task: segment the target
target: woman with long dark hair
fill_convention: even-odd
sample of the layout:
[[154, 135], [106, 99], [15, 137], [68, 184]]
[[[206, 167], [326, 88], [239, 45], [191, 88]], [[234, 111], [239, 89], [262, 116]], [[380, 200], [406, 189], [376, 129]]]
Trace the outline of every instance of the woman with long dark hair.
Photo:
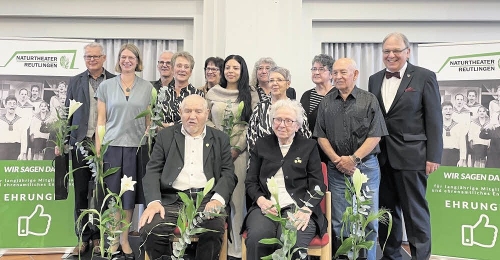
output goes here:
[[[232, 243], [229, 244], [228, 255], [235, 258], [241, 258], [241, 237], [239, 234], [245, 213], [246, 209], [245, 204], [245, 190], [243, 181], [246, 176], [246, 170], [248, 158], [248, 153], [246, 147], [246, 137], [247, 127], [252, 111], [259, 99], [257, 91], [249, 85], [249, 78], [248, 69], [245, 61], [240, 55], [230, 55], [225, 59], [223, 69], [220, 85], [216, 85], [207, 92], [206, 97], [209, 104], [210, 112], [209, 118], [216, 128], [226, 132], [230, 135], [231, 151], [236, 174], [239, 181], [233, 193], [230, 204], [232, 216], [231, 223]], [[247, 124], [242, 124], [228, 125], [228, 120], [230, 116], [235, 116], [234, 121], [243, 121]], [[237, 118], [238, 105], [241, 101], [244, 105], [239, 118]]]

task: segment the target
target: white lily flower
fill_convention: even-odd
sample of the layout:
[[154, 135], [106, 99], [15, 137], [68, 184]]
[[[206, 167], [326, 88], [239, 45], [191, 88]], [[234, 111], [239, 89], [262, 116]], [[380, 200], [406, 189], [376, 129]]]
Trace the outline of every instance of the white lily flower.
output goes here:
[[121, 180], [121, 184], [120, 197], [124, 192], [129, 191], [134, 191], [134, 186], [136, 183], [137, 182], [132, 180], [132, 176], [130, 177], [126, 177], [128, 176], [124, 175]]
[[361, 188], [363, 184], [367, 182], [369, 178], [365, 174], [361, 173], [359, 169], [356, 169], [353, 175], [352, 176], [352, 181], [355, 189], [356, 195], [359, 198], [361, 195]]
[[279, 191], [278, 189], [277, 182], [274, 176], [272, 177], [267, 179], [267, 185], [268, 189], [270, 192], [273, 198], [275, 198], [276, 201], [278, 201], [278, 195]]
[[102, 146], [104, 136], [106, 132], [106, 130], [105, 125], [98, 125], [97, 128], [98, 133], [100, 142]]
[[73, 100], [70, 100], [69, 112], [68, 113], [68, 118], [72, 116], [72, 115], [83, 103], [76, 101], [72, 99]]

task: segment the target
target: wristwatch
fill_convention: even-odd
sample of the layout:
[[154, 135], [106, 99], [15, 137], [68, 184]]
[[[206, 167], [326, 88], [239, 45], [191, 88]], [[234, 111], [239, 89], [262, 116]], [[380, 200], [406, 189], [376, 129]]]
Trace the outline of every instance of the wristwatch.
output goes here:
[[362, 160], [361, 162], [361, 158], [360, 158], [353, 154], [352, 156], [351, 154], [351, 157], [356, 166], [360, 164], [361, 164]]

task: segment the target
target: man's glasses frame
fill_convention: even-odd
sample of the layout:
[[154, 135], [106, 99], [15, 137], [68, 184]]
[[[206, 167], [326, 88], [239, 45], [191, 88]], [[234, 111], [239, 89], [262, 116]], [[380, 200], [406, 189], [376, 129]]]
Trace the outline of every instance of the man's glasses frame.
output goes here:
[[84, 57], [83, 55], [84, 59], [89, 61], [90, 60], [97, 60], [104, 56], [105, 55], [84, 55]]
[[157, 61], [158, 65], [163, 66], [163, 65], [167, 66], [171, 66], [172, 62], [171, 64], [171, 61], [158, 61], [158, 63]]
[[392, 52], [393, 54], [398, 55], [402, 53], [404, 51], [408, 49], [409, 49], [409, 47], [405, 47], [407, 48], [401, 49], [387, 50], [387, 49], [382, 51], [384, 55], [388, 55]]

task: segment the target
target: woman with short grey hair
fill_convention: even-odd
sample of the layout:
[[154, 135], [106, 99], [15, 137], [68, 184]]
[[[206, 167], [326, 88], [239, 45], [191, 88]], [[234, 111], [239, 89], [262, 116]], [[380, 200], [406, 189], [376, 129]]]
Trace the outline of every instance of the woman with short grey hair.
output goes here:
[[[269, 57], [260, 58], [255, 64], [253, 71], [251, 75], [250, 85], [255, 87], [259, 95], [260, 102], [270, 98], [271, 87], [268, 83], [269, 71], [272, 68], [277, 66], [273, 59]], [[292, 88], [288, 88], [286, 93], [288, 97], [292, 99], [296, 99], [296, 91]]]
[[[254, 109], [251, 117], [249, 121], [249, 125], [247, 135], [247, 145], [249, 150], [251, 150], [255, 144], [256, 140], [261, 137], [266, 136], [272, 133], [272, 118], [270, 115], [270, 111], [276, 102], [283, 100], [291, 100], [287, 95], [287, 91], [290, 87], [291, 81], [291, 75], [288, 69], [281, 67], [274, 67], [269, 70], [267, 82], [268, 81], [270, 89], [269, 97], [258, 103]], [[310, 138], [312, 134], [309, 130], [308, 120], [304, 111], [302, 108], [300, 126], [299, 132], [305, 137]], [[300, 103], [296, 102], [300, 105]]]

